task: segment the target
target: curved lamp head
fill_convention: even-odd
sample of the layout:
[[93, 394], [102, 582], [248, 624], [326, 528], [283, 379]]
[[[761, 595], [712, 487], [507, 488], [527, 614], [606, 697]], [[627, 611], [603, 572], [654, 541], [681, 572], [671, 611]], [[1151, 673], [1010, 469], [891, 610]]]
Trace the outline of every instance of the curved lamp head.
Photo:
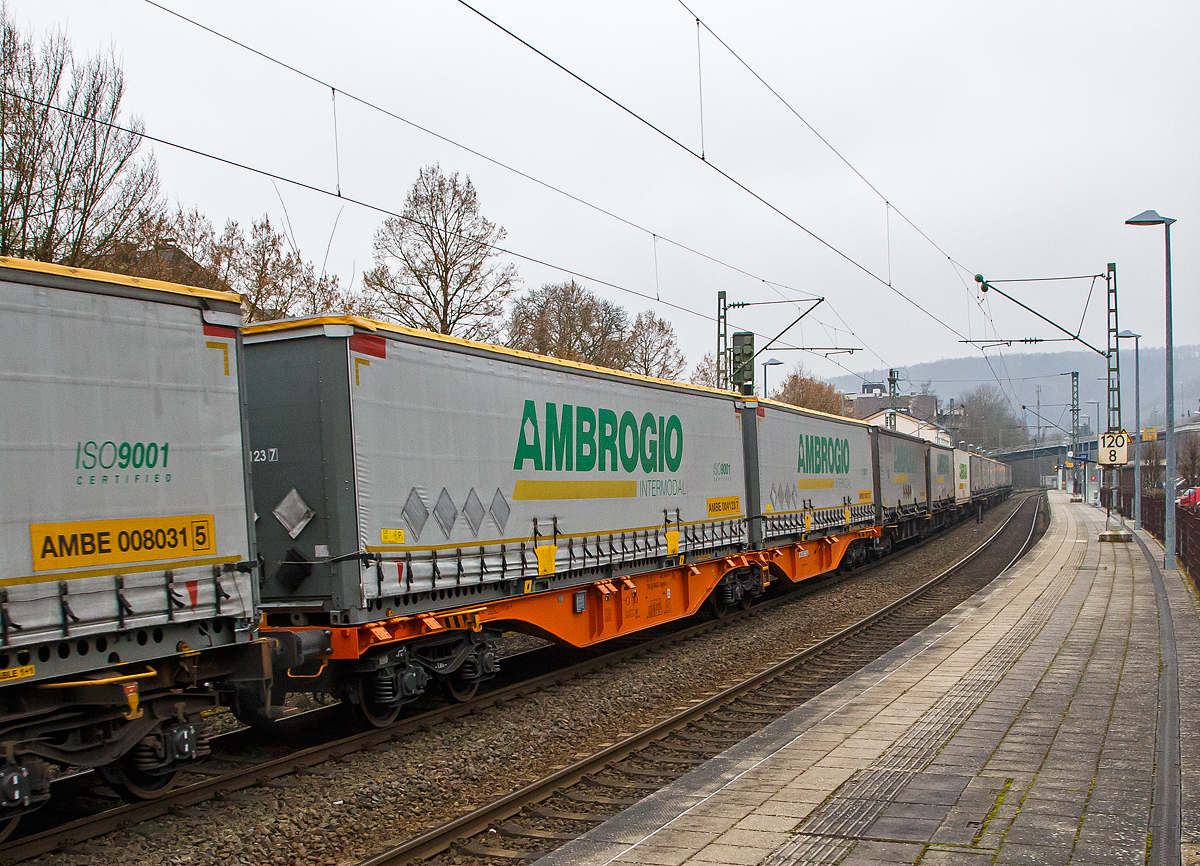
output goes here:
[[1125, 221], [1127, 225], [1169, 225], [1175, 222], [1175, 219], [1161, 216], [1156, 211], [1151, 209], [1130, 218]]
[[782, 365], [784, 362], [774, 358], [771, 358], [766, 361], [762, 362], [765, 366], [769, 366]]
[[1125, 329], [1118, 333], [1118, 338], [1133, 338], [1135, 339], [1140, 338], [1140, 334], [1135, 333], [1128, 329]]

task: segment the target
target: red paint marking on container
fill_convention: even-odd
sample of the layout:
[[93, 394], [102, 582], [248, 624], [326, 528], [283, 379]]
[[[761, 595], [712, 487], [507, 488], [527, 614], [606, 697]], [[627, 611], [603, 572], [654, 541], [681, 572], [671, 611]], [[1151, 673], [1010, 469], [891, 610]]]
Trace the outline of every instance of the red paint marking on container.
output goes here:
[[349, 344], [350, 350], [356, 353], [381, 358], [386, 358], [386, 340], [382, 337], [374, 335], [354, 333], [349, 338]]

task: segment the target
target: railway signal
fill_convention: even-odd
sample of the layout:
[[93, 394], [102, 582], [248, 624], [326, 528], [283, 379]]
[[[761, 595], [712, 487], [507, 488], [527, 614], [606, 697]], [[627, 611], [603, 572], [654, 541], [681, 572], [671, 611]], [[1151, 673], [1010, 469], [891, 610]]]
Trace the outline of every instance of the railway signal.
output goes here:
[[732, 336], [731, 385], [739, 386], [753, 381], [754, 334], [750, 332], [736, 332]]

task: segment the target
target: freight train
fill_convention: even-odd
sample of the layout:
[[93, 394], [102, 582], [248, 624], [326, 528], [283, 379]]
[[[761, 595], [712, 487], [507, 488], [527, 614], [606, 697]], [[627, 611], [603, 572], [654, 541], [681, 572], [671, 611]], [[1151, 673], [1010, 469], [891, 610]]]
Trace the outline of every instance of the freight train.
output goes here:
[[0, 823], [44, 804], [53, 767], [90, 767], [132, 797], [153, 797], [207, 750], [200, 715], [220, 703], [255, 725], [276, 718], [289, 692], [336, 694], [365, 724], [387, 725], [405, 703], [434, 687], [464, 700], [497, 671], [497, 640], [503, 630], [518, 630], [582, 648], [708, 609], [717, 615], [749, 603], [774, 581], [796, 582], [885, 553], [1008, 495], [1012, 478], [1005, 464], [854, 421], [727, 392], [572, 363], [354, 317], [319, 317], [242, 326], [237, 295], [0, 257], [0, 398], [0, 729]]
[[496, 640], [503, 630], [517, 630], [581, 648], [695, 613], [706, 603], [716, 614], [751, 603], [773, 581], [795, 582], [880, 555], [1007, 495], [1012, 479], [1005, 464], [848, 419], [716, 390], [593, 367], [358, 318], [325, 316], [244, 327], [257, 549], [263, 565], [261, 589], [262, 633], [279, 647], [274, 684], [276, 704], [287, 691], [317, 689], [340, 696], [367, 723], [381, 725], [434, 683], [454, 698], [466, 698], [497, 670]]

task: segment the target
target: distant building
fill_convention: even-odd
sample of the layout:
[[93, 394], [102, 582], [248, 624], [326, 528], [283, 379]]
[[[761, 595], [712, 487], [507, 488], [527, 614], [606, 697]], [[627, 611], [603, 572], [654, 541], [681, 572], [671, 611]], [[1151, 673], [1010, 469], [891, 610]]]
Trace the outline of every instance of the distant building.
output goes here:
[[[848, 415], [865, 421], [877, 413], [891, 408], [891, 399], [885, 391], [866, 393], [868, 385], [864, 385], [862, 394], [845, 394]], [[922, 421], [936, 421], [938, 409], [936, 394], [915, 394], [913, 395], [897, 395], [896, 400], [896, 408]], [[871, 384], [872, 390], [877, 387]]]
[[113, 253], [98, 257], [92, 266], [97, 269], [132, 276], [166, 281], [184, 285], [229, 292], [231, 288], [222, 280], [177, 247], [172, 240], [157, 242], [153, 249], [140, 249], [133, 243], [118, 244]]
[[[923, 420], [901, 411], [896, 412], [896, 430], [901, 433], [920, 438], [932, 443], [949, 447], [953, 446], [953, 437], [949, 431], [932, 420]], [[884, 410], [876, 413], [862, 420], [875, 426], [886, 427], [890, 410]]]

